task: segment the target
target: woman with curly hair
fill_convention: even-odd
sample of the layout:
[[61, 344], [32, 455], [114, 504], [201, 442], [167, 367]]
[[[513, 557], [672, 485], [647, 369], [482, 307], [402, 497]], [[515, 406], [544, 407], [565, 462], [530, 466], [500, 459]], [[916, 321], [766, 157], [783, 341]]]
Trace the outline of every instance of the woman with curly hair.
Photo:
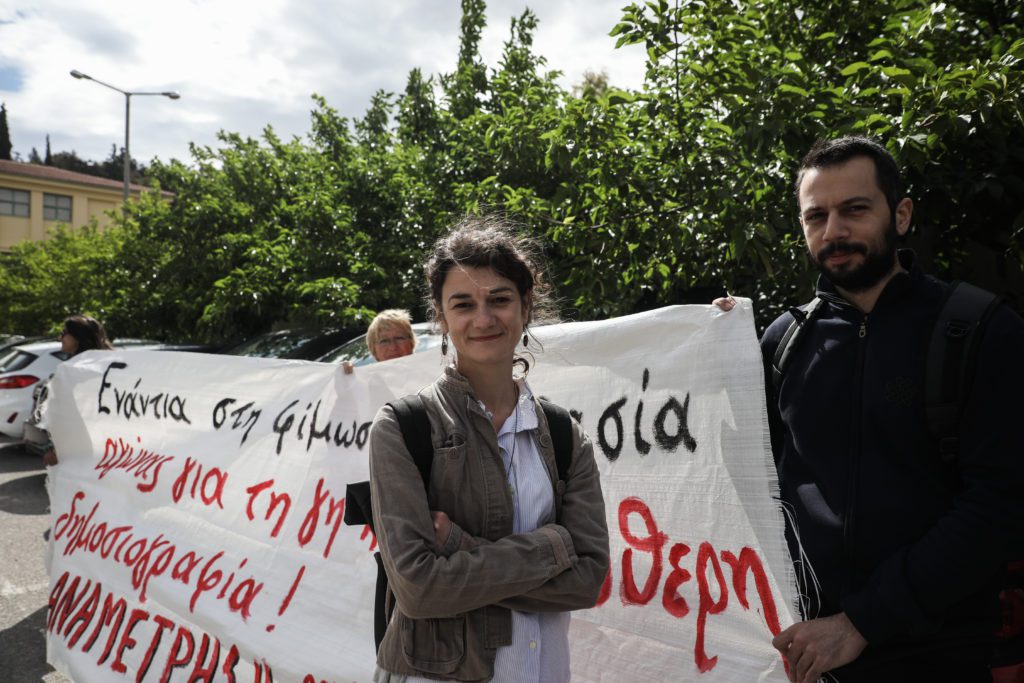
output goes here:
[[425, 268], [431, 310], [444, 337], [440, 352], [451, 360], [440, 377], [418, 393], [430, 423], [433, 459], [427, 487], [405, 443], [394, 410], [386, 405], [376, 416], [370, 435], [370, 471], [374, 522], [394, 608], [379, 650], [376, 680], [389, 683], [433, 680], [561, 682], [570, 679], [568, 632], [570, 611], [594, 606], [608, 567], [609, 548], [602, 491], [590, 441], [576, 422], [571, 421], [572, 455], [564, 480], [559, 476], [548, 418], [526, 380], [529, 363], [516, 349], [531, 346], [529, 325], [548, 308], [547, 287], [528, 241], [515, 236], [498, 218], [468, 218], [437, 242]]

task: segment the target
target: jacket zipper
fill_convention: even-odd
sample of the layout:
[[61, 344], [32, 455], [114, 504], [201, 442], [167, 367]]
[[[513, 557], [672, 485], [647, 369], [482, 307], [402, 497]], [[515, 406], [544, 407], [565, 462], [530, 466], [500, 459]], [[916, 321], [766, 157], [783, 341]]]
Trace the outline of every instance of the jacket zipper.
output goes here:
[[856, 556], [855, 550], [856, 530], [855, 512], [857, 492], [859, 488], [860, 466], [863, 444], [862, 432], [863, 422], [863, 382], [867, 328], [867, 313], [861, 320], [858, 332], [858, 341], [855, 383], [857, 401], [853, 418], [850, 458], [850, 474], [848, 481], [846, 508], [844, 523], [844, 541], [847, 560], [847, 582], [853, 569]]

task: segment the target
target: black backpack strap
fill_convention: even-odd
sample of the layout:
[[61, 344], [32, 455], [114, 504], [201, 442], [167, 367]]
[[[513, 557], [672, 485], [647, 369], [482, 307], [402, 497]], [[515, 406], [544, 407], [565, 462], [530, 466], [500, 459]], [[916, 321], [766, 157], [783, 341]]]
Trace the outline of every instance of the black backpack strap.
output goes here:
[[567, 410], [543, 398], [538, 398], [539, 402], [547, 420], [550, 431], [555, 454], [558, 477], [559, 481], [567, 481], [572, 459], [573, 445], [572, 417]]
[[[416, 464], [426, 489], [429, 483], [433, 456], [430, 425], [422, 400], [416, 393], [396, 400], [388, 404], [395, 412], [405, 443]], [[370, 486], [368, 481], [349, 483], [346, 488], [346, 502], [343, 520], [346, 525], [358, 526], [369, 525], [372, 532], [377, 533], [373, 527]]]
[[956, 458], [959, 450], [959, 432], [960, 422], [971, 387], [980, 350], [980, 344], [988, 320], [1002, 302], [1001, 297], [964, 282], [954, 282], [947, 290], [946, 298], [934, 325], [927, 352], [925, 386], [926, 410], [929, 429], [938, 442], [940, 459], [948, 463]]
[[395, 413], [399, 424], [404, 441], [420, 473], [425, 489], [429, 487], [433, 456], [433, 447], [431, 439], [431, 425], [421, 398], [418, 394], [412, 394], [388, 403]]
[[784, 334], [777, 347], [772, 362], [772, 381], [774, 389], [778, 391], [782, 378], [793, 352], [804, 333], [806, 328], [818, 314], [825, 300], [817, 295], [812, 301], [802, 307], [791, 309], [790, 312], [794, 318]]
[[374, 630], [375, 650], [378, 651], [391, 617], [391, 611], [387, 609], [387, 595], [389, 588], [388, 581], [380, 551], [373, 553], [377, 569], [374, 600]]
[[[388, 403], [396, 415], [404, 442], [418, 469], [425, 489], [429, 487], [433, 456], [430, 422], [421, 398], [418, 394], [412, 394]], [[393, 613], [394, 603], [388, 604], [389, 586], [380, 551], [374, 554], [377, 566], [377, 575], [374, 604], [374, 631], [375, 647], [378, 652]], [[368, 488], [369, 482], [361, 482], [356, 485], [349, 485], [349, 491], [355, 486], [364, 485]], [[369, 494], [367, 490], [367, 504], [369, 501]], [[346, 524], [348, 519], [346, 509]]]

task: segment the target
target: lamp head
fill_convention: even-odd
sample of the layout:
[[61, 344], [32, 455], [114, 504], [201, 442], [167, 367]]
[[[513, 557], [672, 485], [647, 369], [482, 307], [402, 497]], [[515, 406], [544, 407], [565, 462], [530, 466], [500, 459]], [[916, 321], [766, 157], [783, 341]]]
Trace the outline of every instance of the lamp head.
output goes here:
[[77, 70], [71, 70], [70, 73], [71, 76], [77, 79], [88, 79], [89, 77], [85, 74]]
[[161, 93], [161, 94], [173, 100], [180, 99], [181, 95], [176, 91], [169, 91]]

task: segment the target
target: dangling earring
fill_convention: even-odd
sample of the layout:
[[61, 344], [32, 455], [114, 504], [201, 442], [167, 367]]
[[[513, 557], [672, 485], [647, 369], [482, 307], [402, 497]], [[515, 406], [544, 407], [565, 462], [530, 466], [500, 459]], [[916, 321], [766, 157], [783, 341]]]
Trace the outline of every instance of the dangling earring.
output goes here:
[[446, 356], [448, 348], [448, 338], [445, 332], [442, 336], [441, 350], [442, 356]]
[[522, 340], [523, 347], [526, 348], [528, 345], [528, 335], [526, 331], [524, 329], [524, 332]]

